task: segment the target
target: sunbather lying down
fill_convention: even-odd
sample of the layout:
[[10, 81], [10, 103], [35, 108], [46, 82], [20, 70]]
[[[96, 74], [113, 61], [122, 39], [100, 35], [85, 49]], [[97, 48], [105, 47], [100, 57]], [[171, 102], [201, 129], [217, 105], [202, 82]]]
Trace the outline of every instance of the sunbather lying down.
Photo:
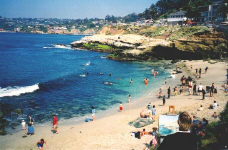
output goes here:
[[144, 112], [144, 111], [143, 109], [140, 113], [140, 117], [142, 118], [146, 118], [149, 117], [149, 114]]

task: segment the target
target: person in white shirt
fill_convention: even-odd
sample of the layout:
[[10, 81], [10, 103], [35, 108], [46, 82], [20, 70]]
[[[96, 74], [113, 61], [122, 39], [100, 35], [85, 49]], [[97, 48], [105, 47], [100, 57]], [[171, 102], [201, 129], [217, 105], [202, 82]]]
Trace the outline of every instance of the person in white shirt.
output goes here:
[[23, 119], [21, 124], [22, 128], [23, 132], [25, 130], [25, 126], [26, 124], [24, 120]]
[[198, 110], [198, 111], [202, 111], [203, 110], [203, 106], [201, 105], [199, 109]]
[[203, 87], [200, 82], [200, 85], [198, 86], [198, 90], [199, 96], [202, 91]]
[[217, 104], [215, 100], [214, 102], [213, 107], [213, 109], [217, 108]]

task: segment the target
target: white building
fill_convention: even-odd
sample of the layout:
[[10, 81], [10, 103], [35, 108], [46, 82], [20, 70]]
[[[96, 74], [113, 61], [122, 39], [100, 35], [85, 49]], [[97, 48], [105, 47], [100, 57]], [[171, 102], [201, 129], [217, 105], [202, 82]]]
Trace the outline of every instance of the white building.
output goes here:
[[170, 23], [176, 23], [181, 22], [182, 23], [186, 21], [187, 19], [186, 15], [186, 11], [179, 11], [172, 13], [168, 16], [167, 21]]

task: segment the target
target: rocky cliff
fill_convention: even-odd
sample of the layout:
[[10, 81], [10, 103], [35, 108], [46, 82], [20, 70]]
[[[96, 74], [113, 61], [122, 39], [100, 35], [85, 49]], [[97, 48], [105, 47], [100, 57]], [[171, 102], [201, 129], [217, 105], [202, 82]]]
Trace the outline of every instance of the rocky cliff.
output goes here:
[[222, 54], [226, 54], [227, 52], [228, 43], [223, 33], [219, 32], [213, 31], [213, 29], [202, 26], [189, 27], [169, 26], [164, 27], [144, 26], [140, 27], [134, 26], [105, 26], [98, 34], [91, 36], [87, 36], [78, 41], [72, 42], [71, 45], [74, 48], [83, 48], [96, 51], [108, 52], [112, 53], [107, 57], [111, 59], [122, 60], [137, 60], [141, 59], [146, 60], [155, 58], [164, 59], [191, 59], [214, 58], [218, 58]]

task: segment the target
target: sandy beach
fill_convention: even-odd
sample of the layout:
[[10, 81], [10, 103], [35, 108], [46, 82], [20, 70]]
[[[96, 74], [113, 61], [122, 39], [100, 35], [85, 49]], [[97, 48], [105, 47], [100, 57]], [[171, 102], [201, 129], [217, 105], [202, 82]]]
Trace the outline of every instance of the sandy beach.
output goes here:
[[[115, 113], [95, 120], [95, 121], [86, 122], [81, 124], [69, 125], [65, 125], [59, 124], [59, 134], [53, 134], [51, 121], [49, 126], [34, 126], [36, 135], [28, 136], [24, 138], [21, 136], [25, 135], [25, 131], [21, 131], [10, 135], [0, 136], [0, 150], [15, 150], [21, 149], [25, 150], [34, 149], [32, 150], [38, 149], [36, 143], [42, 138], [46, 140], [50, 150], [84, 150], [88, 149], [95, 150], [143, 150], [151, 140], [151, 135], [145, 135], [140, 140], [130, 135], [132, 131], [140, 131], [144, 128], [148, 131], [152, 131], [152, 127], [158, 127], [158, 115], [167, 113], [170, 105], [175, 105], [175, 111], [188, 111], [191, 115], [195, 115], [199, 118], [205, 118], [209, 120], [209, 122], [216, 121], [212, 116], [213, 112], [216, 111], [218, 115], [223, 109], [227, 102], [226, 93], [224, 93], [222, 85], [226, 82], [226, 74], [227, 64], [223, 62], [208, 63], [208, 61], [197, 60], [199, 61], [182, 61], [177, 63], [177, 66], [181, 68], [182, 73], [176, 74], [175, 79], [171, 78], [167, 79], [167, 85], [161, 84], [163, 91], [162, 95], [167, 95], [167, 88], [171, 86], [171, 98], [166, 100], [165, 106], [162, 106], [162, 99], [157, 99], [158, 90], [152, 92], [139, 99], [133, 107], [130, 108], [129, 104], [124, 104], [123, 107], [124, 111]], [[189, 96], [187, 91], [185, 91], [180, 95], [174, 96], [173, 89], [176, 86], [181, 84], [180, 79], [183, 75], [186, 77], [190, 76], [194, 78], [198, 86], [200, 82], [205, 88], [214, 82], [218, 92], [214, 97], [209, 97], [209, 93], [206, 94], [205, 100], [202, 100], [202, 95], [198, 96], [194, 95]], [[152, 124], [142, 128], [138, 128], [128, 125], [129, 122], [138, 118], [142, 109], [146, 110], [146, 106], [149, 102], [156, 106], [157, 112], [155, 122]], [[194, 74], [196, 68], [202, 68], [202, 77], [200, 80], [196, 80]], [[216, 110], [208, 109], [209, 105], [213, 103], [215, 99], [219, 105]], [[203, 104], [204, 110], [202, 111], [196, 111]], [[206, 74], [204, 72], [205, 67], [209, 68]], [[127, 106], [129, 110], [124, 110]], [[43, 149], [48, 149], [45, 145]], [[190, 67], [192, 64], [192, 70]], [[140, 104], [136, 107], [135, 105]], [[179, 85], [178, 90], [179, 92]]]

